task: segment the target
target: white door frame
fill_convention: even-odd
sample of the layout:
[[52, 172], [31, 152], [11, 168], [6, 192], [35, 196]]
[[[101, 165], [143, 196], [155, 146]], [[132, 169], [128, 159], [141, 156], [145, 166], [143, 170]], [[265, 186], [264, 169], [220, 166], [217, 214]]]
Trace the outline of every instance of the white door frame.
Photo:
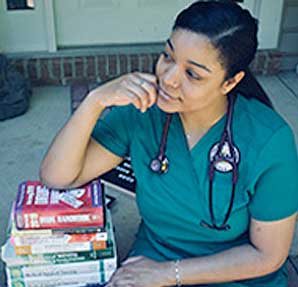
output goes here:
[[[281, 23], [282, 19], [283, 11], [284, 0], [274, 0], [274, 2], [271, 0], [245, 0], [244, 4], [239, 4], [245, 7], [249, 8], [252, 13], [256, 18], [260, 19], [259, 32], [259, 43], [260, 41], [259, 49], [274, 49], [278, 47], [279, 41], [279, 36], [281, 29]], [[45, 2], [44, 8], [46, 17], [45, 16], [47, 34], [48, 46], [48, 52], [57, 52], [57, 41], [56, 36], [55, 17], [53, 0], [44, 0]], [[273, 8], [273, 4], [275, 5]]]
[[56, 52], [57, 50], [56, 32], [55, 25], [54, 8], [53, 4], [53, 0], [44, 0], [45, 4], [44, 6], [45, 12], [45, 22], [47, 34], [48, 48], [49, 53], [50, 52]]

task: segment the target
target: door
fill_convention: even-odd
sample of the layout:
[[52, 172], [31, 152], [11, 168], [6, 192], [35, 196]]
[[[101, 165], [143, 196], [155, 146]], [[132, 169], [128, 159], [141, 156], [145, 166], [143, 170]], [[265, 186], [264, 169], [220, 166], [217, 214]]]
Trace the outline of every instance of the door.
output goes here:
[[34, 9], [8, 10], [7, 4], [7, 0], [1, 0], [0, 3], [0, 51], [10, 53], [34, 51], [48, 51], [47, 33], [45, 17], [45, 12], [44, 1], [34, 1]]
[[[84, 46], [88, 46], [110, 44], [125, 44], [150, 43], [163, 42], [169, 35], [175, 16], [182, 8], [195, 1], [193, 0], [125, 0], [54, 0], [54, 9], [56, 28], [56, 38], [58, 47]], [[261, 49], [270, 49], [277, 48], [282, 14], [283, 0], [245, 0], [240, 5], [250, 10], [252, 14], [260, 20], [260, 29], [259, 36]]]

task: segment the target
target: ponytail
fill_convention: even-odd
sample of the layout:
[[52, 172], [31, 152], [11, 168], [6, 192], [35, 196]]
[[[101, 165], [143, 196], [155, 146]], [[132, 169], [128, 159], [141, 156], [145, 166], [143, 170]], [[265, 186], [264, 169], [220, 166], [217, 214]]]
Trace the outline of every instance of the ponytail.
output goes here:
[[248, 99], [253, 98], [257, 99], [258, 100], [272, 109], [274, 109], [273, 105], [271, 101], [264, 90], [255, 77], [248, 68], [245, 72], [245, 76], [235, 88], [233, 92], [237, 94], [238, 93]]

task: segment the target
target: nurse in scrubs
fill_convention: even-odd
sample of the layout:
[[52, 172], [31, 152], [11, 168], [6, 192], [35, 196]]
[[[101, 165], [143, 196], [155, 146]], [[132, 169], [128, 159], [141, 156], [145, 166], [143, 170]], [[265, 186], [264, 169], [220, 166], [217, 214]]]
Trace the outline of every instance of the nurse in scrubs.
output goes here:
[[[288, 286], [285, 265], [292, 239], [298, 203], [298, 163], [293, 134], [286, 122], [273, 110], [267, 97], [249, 73], [248, 68], [257, 51], [257, 21], [245, 10], [236, 4], [225, 1], [197, 1], [181, 12], [176, 19], [172, 31], [158, 60], [155, 75], [137, 72], [123, 75], [91, 91], [75, 113], [57, 135], [43, 160], [40, 172], [41, 180], [47, 185], [58, 188], [66, 188], [79, 186], [99, 176], [119, 164], [126, 156], [130, 155], [137, 182], [136, 198], [142, 221], [134, 243], [128, 257], [112, 277], [107, 286], [127, 287], [200, 286], [239, 287], [244, 286], [281, 287]], [[99, 120], [104, 108], [113, 106], [112, 110]]]

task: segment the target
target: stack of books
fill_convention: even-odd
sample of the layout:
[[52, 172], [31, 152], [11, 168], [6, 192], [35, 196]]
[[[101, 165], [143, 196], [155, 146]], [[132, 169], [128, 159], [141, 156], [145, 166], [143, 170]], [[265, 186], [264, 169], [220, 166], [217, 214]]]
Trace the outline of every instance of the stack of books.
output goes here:
[[7, 287], [60, 287], [104, 286], [117, 268], [117, 256], [113, 226], [110, 211], [106, 206], [103, 185], [97, 180], [79, 188], [66, 190], [56, 190], [48, 188], [37, 181], [28, 181], [21, 184], [16, 199], [11, 210], [10, 221], [8, 227], [8, 238], [1, 251], [2, 260], [6, 263]]

